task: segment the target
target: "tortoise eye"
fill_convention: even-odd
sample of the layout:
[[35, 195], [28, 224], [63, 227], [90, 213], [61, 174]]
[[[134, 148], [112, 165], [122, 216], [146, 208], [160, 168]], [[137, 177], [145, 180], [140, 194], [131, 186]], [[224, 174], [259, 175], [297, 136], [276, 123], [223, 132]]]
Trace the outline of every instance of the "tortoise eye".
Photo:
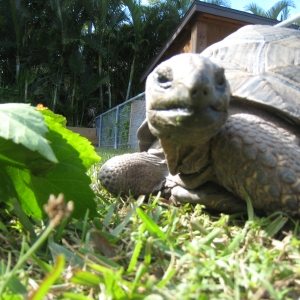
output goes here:
[[156, 75], [157, 81], [160, 86], [164, 88], [168, 88], [171, 87], [173, 78], [172, 69], [169, 67], [163, 67], [165, 68], [161, 68], [156, 71]]

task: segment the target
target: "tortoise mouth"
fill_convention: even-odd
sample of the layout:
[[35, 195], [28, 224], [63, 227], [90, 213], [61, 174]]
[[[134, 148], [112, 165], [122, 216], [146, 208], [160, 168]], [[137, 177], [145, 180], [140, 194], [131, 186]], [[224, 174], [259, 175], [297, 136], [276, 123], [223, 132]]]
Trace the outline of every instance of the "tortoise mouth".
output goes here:
[[210, 106], [209, 106], [204, 109], [198, 110], [194, 108], [181, 108], [181, 107], [165, 109], [152, 109], [147, 111], [147, 117], [152, 133], [159, 138], [170, 137], [175, 140], [182, 142], [189, 136], [190, 141], [192, 136], [199, 141], [203, 139], [207, 140], [214, 136], [226, 122], [228, 115], [226, 111], [220, 111]]
[[178, 108], [166, 109], [154, 109], [152, 110], [158, 113], [163, 114], [167, 117], [180, 117], [178, 116], [187, 117], [191, 117], [195, 114], [195, 110], [191, 108], [186, 108], [176, 107]]
[[162, 123], [169, 123], [168, 121], [176, 120], [176, 126], [184, 126], [186, 122], [188, 126], [192, 125], [207, 127], [214, 123], [218, 123], [218, 120], [222, 120], [224, 116], [227, 117], [227, 111], [223, 111], [219, 110], [212, 106], [208, 106], [204, 109], [198, 110], [192, 107], [177, 107], [165, 109], [153, 109], [148, 110], [148, 113], [153, 119], [162, 118]]

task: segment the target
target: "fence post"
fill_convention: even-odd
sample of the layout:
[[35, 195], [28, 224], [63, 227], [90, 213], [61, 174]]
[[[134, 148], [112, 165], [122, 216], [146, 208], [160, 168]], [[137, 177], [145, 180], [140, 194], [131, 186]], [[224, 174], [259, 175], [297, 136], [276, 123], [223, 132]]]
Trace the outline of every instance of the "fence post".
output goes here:
[[98, 147], [102, 146], [101, 145], [101, 139], [102, 133], [101, 135], [102, 129], [102, 115], [100, 115], [99, 122], [99, 127], [98, 131], [99, 129], [98, 134]]
[[118, 129], [119, 113], [119, 106], [120, 105], [116, 106], [116, 112], [115, 127], [114, 145], [114, 149], [118, 149]]

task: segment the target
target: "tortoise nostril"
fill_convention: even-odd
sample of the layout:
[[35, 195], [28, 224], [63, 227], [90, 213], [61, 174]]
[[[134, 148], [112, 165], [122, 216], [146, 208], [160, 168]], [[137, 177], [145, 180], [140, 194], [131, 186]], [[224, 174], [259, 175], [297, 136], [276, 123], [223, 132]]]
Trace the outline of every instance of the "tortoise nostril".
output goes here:
[[191, 91], [191, 95], [192, 97], [196, 97], [198, 94], [198, 89], [197, 88], [193, 88]]
[[200, 97], [202, 96], [207, 97], [209, 94], [209, 88], [206, 88], [196, 87], [191, 90], [191, 97], [195, 98], [200, 96]]

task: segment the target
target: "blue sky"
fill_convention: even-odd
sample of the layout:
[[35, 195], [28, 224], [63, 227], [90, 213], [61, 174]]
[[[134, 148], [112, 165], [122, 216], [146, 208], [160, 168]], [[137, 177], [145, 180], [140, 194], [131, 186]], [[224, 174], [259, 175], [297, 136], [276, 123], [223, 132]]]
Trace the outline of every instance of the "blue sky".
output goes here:
[[[231, 8], [239, 10], [244, 11], [244, 6], [251, 3], [255, 3], [259, 6], [265, 10], [267, 10], [273, 6], [274, 4], [278, 2], [279, 1], [273, 0], [254, 1], [252, 0], [231, 0]], [[295, 5], [296, 7], [295, 9], [291, 8], [290, 10], [290, 14], [291, 16], [297, 13], [300, 13], [300, 7], [299, 0], [294, 0]]]
[[[262, 8], [265, 10], [267, 10], [273, 6], [274, 4], [278, 2], [278, 0], [262, 0], [264, 1], [259, 0], [255, 1], [256, 0], [230, 0], [231, 4], [231, 8], [239, 10], [244, 11], [244, 6], [251, 3], [256, 3]], [[290, 10], [290, 14], [291, 16], [295, 14], [300, 13], [300, 4], [299, 0], [294, 0], [295, 5], [296, 7], [295, 9], [291, 8]], [[147, 3], [147, 0], [142, 0], [142, 3]]]

